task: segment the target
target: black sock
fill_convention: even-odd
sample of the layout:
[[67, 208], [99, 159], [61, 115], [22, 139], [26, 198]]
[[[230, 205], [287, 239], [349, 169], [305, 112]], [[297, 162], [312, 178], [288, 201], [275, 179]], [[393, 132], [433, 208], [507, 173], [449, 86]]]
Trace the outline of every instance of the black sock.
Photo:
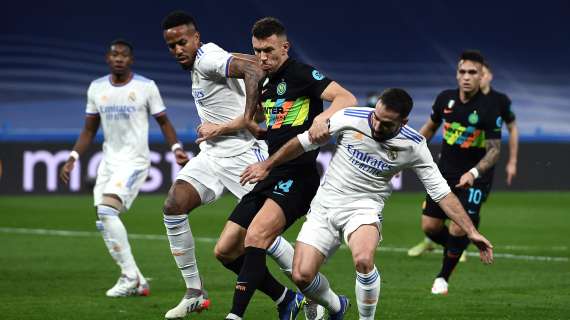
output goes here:
[[449, 239], [447, 244], [444, 250], [444, 254], [442, 266], [441, 270], [437, 277], [443, 277], [447, 282], [451, 274], [459, 261], [462, 253], [469, 243], [467, 236], [456, 237], [452, 235], [449, 235]]
[[[278, 300], [283, 294], [285, 287], [274, 278], [269, 271], [265, 265], [265, 276], [262, 282], [258, 288], [262, 292], [267, 295], [274, 301]], [[244, 263], [245, 258], [245, 254], [240, 256], [235, 260], [231, 262], [223, 264], [226, 268], [230, 270], [239, 275]]]
[[444, 226], [441, 230], [437, 232], [432, 234], [426, 232], [426, 234], [432, 241], [445, 247], [447, 245], [450, 235], [448, 229], [448, 227], [444, 225]]
[[245, 256], [243, 265], [237, 279], [236, 287], [235, 288], [231, 313], [241, 317], [243, 316], [248, 305], [255, 291], [265, 278], [266, 263], [266, 250], [254, 247], [247, 247], [245, 250]]

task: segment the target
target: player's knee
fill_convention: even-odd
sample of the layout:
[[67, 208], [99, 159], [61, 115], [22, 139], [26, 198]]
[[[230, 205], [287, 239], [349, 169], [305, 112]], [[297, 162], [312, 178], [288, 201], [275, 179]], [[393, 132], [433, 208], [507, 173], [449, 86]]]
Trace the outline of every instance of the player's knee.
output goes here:
[[309, 286], [315, 276], [315, 274], [306, 269], [300, 268], [294, 268], [292, 274], [292, 279], [296, 286], [299, 288], [303, 289]]
[[217, 260], [224, 264], [232, 261], [236, 259], [237, 258], [235, 250], [233, 250], [227, 246], [219, 242], [215, 246], [214, 250], [214, 254]]
[[266, 249], [272, 244], [274, 238], [269, 232], [265, 230], [261, 230], [260, 228], [254, 228], [252, 229], [248, 229], [244, 242], [245, 247], [254, 247]]
[[438, 233], [441, 230], [442, 226], [440, 225], [435, 224], [431, 223], [422, 223], [422, 229], [425, 234], [429, 236], [429, 235], [433, 235]]
[[184, 214], [188, 212], [183, 206], [180, 201], [176, 199], [177, 198], [169, 194], [163, 205], [163, 213], [166, 215], [173, 215]]
[[361, 273], [367, 273], [371, 272], [374, 268], [374, 258], [373, 254], [362, 252], [363, 253], [359, 253], [355, 254], [353, 258], [355, 267], [356, 270]]

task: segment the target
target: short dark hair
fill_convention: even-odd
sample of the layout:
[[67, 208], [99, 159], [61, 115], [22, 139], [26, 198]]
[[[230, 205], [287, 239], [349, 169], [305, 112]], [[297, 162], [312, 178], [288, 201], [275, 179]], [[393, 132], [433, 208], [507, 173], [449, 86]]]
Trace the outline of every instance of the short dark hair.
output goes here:
[[193, 17], [187, 13], [183, 11], [178, 10], [170, 13], [164, 18], [162, 22], [162, 26], [163, 30], [166, 30], [175, 27], [183, 25], [192, 25], [196, 31], [198, 27]]
[[485, 61], [485, 60], [482, 54], [477, 50], [466, 50], [461, 53], [461, 54], [459, 58], [460, 62], [462, 60], [467, 60], [480, 63], [480, 64], [484, 65]]
[[130, 53], [133, 54], [133, 47], [131, 43], [124, 39], [120, 38], [113, 40], [109, 45], [109, 51], [110, 51], [112, 46], [117, 45], [123, 45], [129, 48]]
[[492, 69], [490, 65], [486, 59], [483, 63], [483, 66], [487, 68], [488, 70], [492, 72]]
[[407, 118], [413, 107], [413, 101], [411, 97], [405, 90], [398, 88], [390, 88], [383, 91], [379, 98], [382, 102], [384, 106], [388, 109], [395, 111], [399, 113], [401, 119]]
[[273, 17], [265, 17], [255, 22], [252, 29], [252, 34], [254, 38], [260, 39], [264, 39], [269, 37], [275, 34], [277, 36], [286, 36], [286, 30], [283, 24], [277, 19]]

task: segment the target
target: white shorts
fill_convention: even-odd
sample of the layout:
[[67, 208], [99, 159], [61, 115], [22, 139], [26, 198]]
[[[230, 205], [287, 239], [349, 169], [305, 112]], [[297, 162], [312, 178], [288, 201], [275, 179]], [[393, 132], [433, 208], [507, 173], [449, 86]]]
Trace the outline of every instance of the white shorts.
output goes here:
[[96, 183], [93, 190], [94, 198], [94, 205], [96, 206], [102, 203], [104, 194], [115, 194], [121, 199], [123, 206], [122, 211], [128, 210], [138, 194], [139, 190], [146, 180], [149, 170], [149, 165], [137, 166], [115, 166], [107, 164], [103, 159], [100, 164], [98, 169]]
[[201, 199], [202, 204], [210, 203], [218, 199], [222, 194], [225, 187], [239, 199], [252, 190], [255, 185], [247, 183], [244, 187], [240, 183], [240, 175], [248, 165], [267, 159], [267, 147], [265, 143], [256, 143], [248, 151], [232, 157], [217, 157], [210, 155], [207, 151], [203, 151], [189, 161], [177, 174], [176, 179], [185, 181], [191, 184], [197, 191]]
[[370, 209], [362, 208], [355, 209], [339, 208], [327, 209], [320, 207], [314, 207], [312, 206], [297, 238], [297, 241], [304, 243], [313, 247], [320, 251], [326, 258], [331, 257], [341, 244], [342, 238], [347, 245], [349, 236], [362, 225], [376, 224], [380, 234], [380, 240], [382, 239], [381, 232], [381, 216], [375, 207]]

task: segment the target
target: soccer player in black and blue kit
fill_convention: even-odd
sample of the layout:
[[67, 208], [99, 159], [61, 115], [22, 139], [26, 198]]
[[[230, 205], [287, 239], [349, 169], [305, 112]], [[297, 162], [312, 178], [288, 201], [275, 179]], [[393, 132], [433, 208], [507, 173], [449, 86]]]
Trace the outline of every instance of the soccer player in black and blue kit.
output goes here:
[[[459, 89], [441, 91], [434, 103], [431, 115], [419, 132], [429, 140], [443, 123], [443, 138], [441, 154], [438, 164], [440, 170], [446, 180], [463, 205], [475, 225], [479, 224], [481, 206], [490, 192], [494, 168], [500, 154], [502, 121], [507, 111], [497, 105], [496, 100], [486, 95], [479, 89], [485, 60], [478, 51], [464, 51], [460, 57], [456, 73]], [[442, 267], [433, 284], [431, 292], [435, 294], [447, 294], [449, 277], [457, 264], [462, 253], [470, 242], [464, 233], [453, 221], [446, 226], [444, 213], [430, 197], [426, 196], [422, 219], [422, 229], [429, 238], [444, 247], [444, 254]]]
[[[328, 139], [328, 119], [337, 111], [343, 108], [356, 105], [356, 99], [352, 94], [335, 82], [329, 79], [312, 67], [289, 58], [288, 51], [290, 46], [284, 27], [277, 19], [268, 17], [255, 22], [252, 32], [253, 48], [262, 68], [268, 75], [261, 90], [261, 100], [267, 127], [266, 139], [270, 155], [293, 137], [309, 129], [313, 140]], [[251, 192], [242, 198], [229, 219], [248, 230], [244, 242], [245, 254], [237, 259], [242, 261], [238, 276], [231, 310], [226, 319], [241, 319], [254, 292], [267, 276], [266, 259], [266, 251], [276, 238], [299, 218], [307, 213], [320, 181], [316, 166], [317, 150], [300, 156], [296, 159], [272, 170], [268, 177], [257, 184]], [[280, 288], [275, 288], [283, 293], [278, 307], [280, 319], [295, 319], [304, 300], [303, 294], [295, 293], [279, 284]], [[245, 119], [252, 119], [256, 111], [251, 108], [245, 111]], [[323, 100], [332, 102], [329, 108], [323, 113]], [[252, 132], [259, 132], [256, 128]]]

